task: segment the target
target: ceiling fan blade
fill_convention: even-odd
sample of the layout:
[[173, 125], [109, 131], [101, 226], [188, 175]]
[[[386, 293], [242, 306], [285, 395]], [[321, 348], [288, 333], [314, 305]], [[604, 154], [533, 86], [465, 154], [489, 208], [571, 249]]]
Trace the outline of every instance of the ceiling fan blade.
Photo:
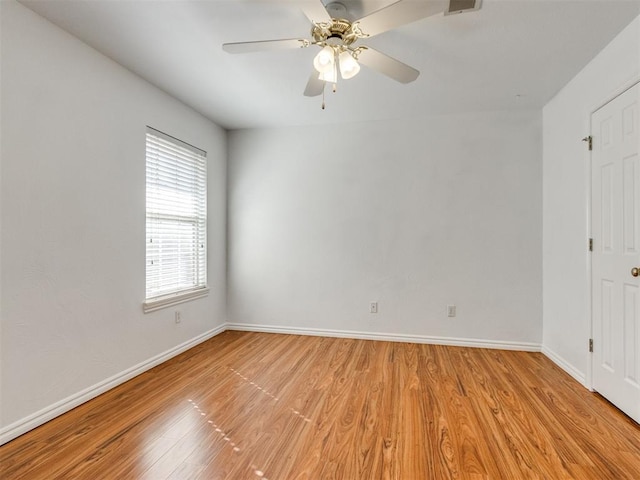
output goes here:
[[299, 6], [307, 17], [312, 23], [329, 22], [331, 21], [331, 17], [327, 11], [323, 3], [319, 0], [306, 0]]
[[365, 47], [359, 54], [357, 59], [359, 63], [375, 70], [401, 83], [409, 83], [417, 79], [420, 73], [419, 71], [395, 59], [369, 47]]
[[288, 49], [303, 48], [309, 46], [309, 41], [302, 39], [282, 39], [280, 40], [250, 41], [246, 42], [226, 43], [222, 45], [223, 50], [232, 54], [279, 50]]
[[313, 69], [308, 81], [308, 82], [304, 91], [304, 95], [310, 97], [314, 97], [322, 94], [325, 86], [325, 82], [319, 79], [319, 75], [317, 71]]
[[399, 0], [386, 7], [372, 13], [352, 23], [358, 23], [363, 33], [370, 37], [401, 26], [445, 11], [447, 4], [447, 0]]

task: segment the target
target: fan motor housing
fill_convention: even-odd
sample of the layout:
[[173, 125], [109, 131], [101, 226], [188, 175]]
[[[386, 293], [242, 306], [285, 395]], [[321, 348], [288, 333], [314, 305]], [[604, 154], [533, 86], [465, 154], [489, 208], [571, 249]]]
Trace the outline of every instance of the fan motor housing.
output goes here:
[[315, 43], [320, 44], [335, 43], [337, 39], [342, 45], [347, 46], [352, 44], [360, 38], [364, 37], [358, 26], [345, 19], [332, 19], [331, 22], [326, 22], [314, 24], [311, 33]]

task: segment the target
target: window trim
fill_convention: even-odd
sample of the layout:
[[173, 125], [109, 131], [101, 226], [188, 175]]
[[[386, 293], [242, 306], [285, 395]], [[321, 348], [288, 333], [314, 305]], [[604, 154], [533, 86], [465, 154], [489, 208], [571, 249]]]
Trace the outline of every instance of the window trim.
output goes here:
[[143, 309], [144, 313], [148, 313], [182, 303], [200, 298], [206, 297], [209, 293], [210, 290], [207, 284], [207, 286], [197, 288], [173, 293], [148, 299], [143, 304]]
[[[208, 222], [206, 219], [204, 224], [206, 244], [205, 242], [204, 263], [205, 272], [204, 277], [205, 281], [204, 285], [200, 285], [147, 298], [143, 301], [143, 313], [148, 313], [193, 300], [205, 297], [209, 294], [210, 289], [207, 281], [208, 277], [208, 251], [207, 226]], [[193, 151], [195, 154], [203, 156], [205, 160], [205, 213], [207, 209], [206, 200], [208, 196], [206, 193], [208, 184], [206, 172], [206, 151], [198, 148], [179, 139], [146, 125], [145, 145], [148, 145], [148, 133], [161, 138], [183, 148]], [[145, 291], [147, 290], [146, 283], [148, 279], [145, 271]], [[148, 225], [148, 215], [145, 215], [145, 225]], [[145, 250], [145, 266], [147, 262], [147, 254]], [[145, 190], [147, 187], [147, 180], [145, 180]], [[205, 219], [209, 216], [205, 214]]]

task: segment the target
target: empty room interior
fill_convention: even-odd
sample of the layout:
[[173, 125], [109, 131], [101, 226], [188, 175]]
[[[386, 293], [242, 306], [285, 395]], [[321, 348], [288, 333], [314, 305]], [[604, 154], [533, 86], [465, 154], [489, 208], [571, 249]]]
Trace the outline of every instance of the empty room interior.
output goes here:
[[0, 479], [254, 479], [258, 480], [461, 479], [637, 479], [640, 471], [640, 0], [0, 0]]

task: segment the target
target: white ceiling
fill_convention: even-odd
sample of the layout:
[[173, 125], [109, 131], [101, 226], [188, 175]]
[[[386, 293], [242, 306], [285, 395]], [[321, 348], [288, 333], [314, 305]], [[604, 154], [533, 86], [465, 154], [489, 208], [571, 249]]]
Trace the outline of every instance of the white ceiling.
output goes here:
[[[437, 15], [382, 34], [363, 42], [422, 71], [419, 79], [408, 85], [400, 84], [364, 67], [356, 78], [338, 83], [338, 93], [327, 93], [327, 109], [322, 111], [320, 97], [309, 98], [302, 95], [317, 48], [234, 55], [222, 52], [221, 43], [254, 40], [309, 37], [310, 24], [299, 8], [303, 0], [184, 0], [168, 1], [146, 0], [20, 0], [25, 5], [227, 129], [300, 125], [401, 118], [471, 111], [540, 108], [640, 12], [640, 0], [484, 0], [481, 11], [449, 16]], [[357, 18], [389, 4], [394, 0], [341, 0]]]

